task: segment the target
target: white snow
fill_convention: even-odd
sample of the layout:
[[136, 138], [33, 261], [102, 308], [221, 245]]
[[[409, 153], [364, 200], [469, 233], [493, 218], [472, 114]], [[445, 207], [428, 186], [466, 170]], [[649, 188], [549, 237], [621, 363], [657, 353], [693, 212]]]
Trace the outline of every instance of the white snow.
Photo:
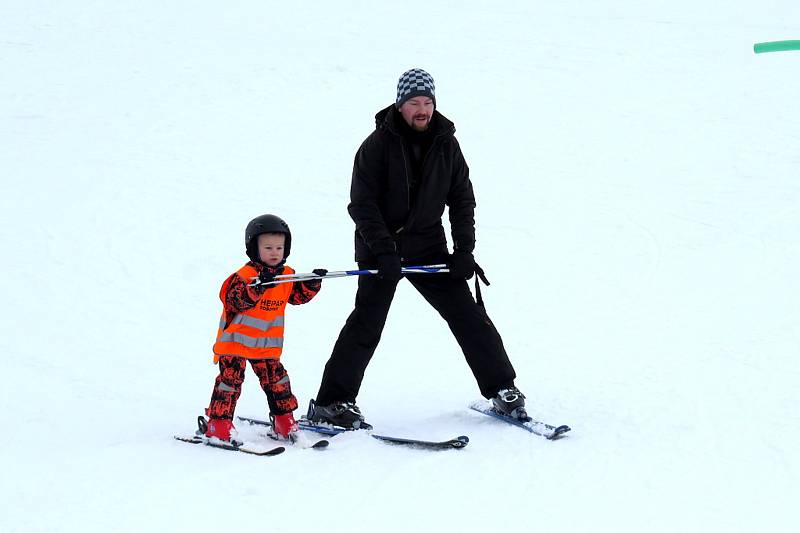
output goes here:
[[[501, 2], [370, 3], [366, 2], [86, 2], [7, 2], [0, 5], [0, 232], [3, 308], [0, 467], [0, 532], [301, 531], [355, 532], [460, 531], [715, 532], [794, 531], [800, 468], [800, 305], [800, 181], [800, 51], [754, 55], [753, 42], [800, 38], [800, 4], [794, 0]], [[291, 449], [280, 457], [262, 458], [191, 446], [171, 438], [189, 432], [208, 401], [216, 371], [210, 351], [219, 314], [218, 285], [244, 262], [242, 235], [248, 219], [268, 211], [286, 218], [294, 233], [291, 265], [299, 270], [352, 268], [352, 224], [346, 212], [353, 153], [373, 126], [373, 114], [393, 100], [397, 76], [410, 67], [424, 67], [436, 79], [438, 108], [455, 122], [477, 194], [478, 258], [493, 285], [484, 291], [487, 308], [503, 336], [533, 416], [574, 428], [567, 438], [552, 443], [467, 409], [479, 393], [458, 348], [442, 320], [407, 283], [402, 284], [358, 400], [368, 419], [383, 433], [435, 439], [470, 435], [465, 450], [434, 453], [385, 445], [361, 434], [338, 436], [326, 452]], [[302, 406], [316, 393], [323, 366], [353, 302], [355, 279], [328, 280], [314, 303], [288, 309], [285, 363]], [[237, 413], [264, 417], [267, 403], [249, 370]]]

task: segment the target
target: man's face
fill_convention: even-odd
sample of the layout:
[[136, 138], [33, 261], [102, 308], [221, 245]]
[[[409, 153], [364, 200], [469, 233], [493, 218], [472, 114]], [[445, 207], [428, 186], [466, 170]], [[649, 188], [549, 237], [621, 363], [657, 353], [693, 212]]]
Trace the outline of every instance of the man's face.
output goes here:
[[420, 131], [424, 131], [428, 128], [434, 109], [434, 102], [430, 97], [424, 96], [417, 96], [410, 99], [403, 103], [399, 110], [407, 124], [415, 130]]
[[269, 266], [276, 266], [283, 260], [285, 240], [285, 234], [262, 234], [258, 236], [258, 243], [259, 257], [261, 261]]

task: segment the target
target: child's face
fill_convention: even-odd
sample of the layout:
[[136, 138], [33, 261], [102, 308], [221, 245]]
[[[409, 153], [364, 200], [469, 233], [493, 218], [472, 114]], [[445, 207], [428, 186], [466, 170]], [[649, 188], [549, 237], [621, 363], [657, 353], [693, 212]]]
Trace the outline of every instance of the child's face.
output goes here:
[[284, 252], [285, 238], [285, 234], [262, 234], [258, 236], [258, 245], [259, 257], [261, 261], [269, 266], [275, 266], [283, 260]]

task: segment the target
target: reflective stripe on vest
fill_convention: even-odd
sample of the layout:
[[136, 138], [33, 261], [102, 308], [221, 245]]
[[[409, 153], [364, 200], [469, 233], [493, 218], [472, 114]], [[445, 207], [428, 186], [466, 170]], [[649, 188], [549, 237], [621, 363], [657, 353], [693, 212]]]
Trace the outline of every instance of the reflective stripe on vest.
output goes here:
[[256, 338], [237, 332], [235, 333], [223, 333], [217, 342], [232, 342], [241, 344], [249, 348], [267, 348], [278, 347], [282, 348], [283, 344], [283, 337], [266, 337]]
[[[265, 331], [273, 327], [284, 327], [284, 317], [280, 316], [271, 321], [264, 320], [242, 314], [238, 314], [230, 324], [243, 324], [260, 330]], [[225, 324], [224, 317], [220, 321], [220, 328], [224, 328]]]
[[[271, 286], [266, 289], [253, 308], [238, 314], [226, 326], [224, 310], [220, 321], [216, 342], [214, 346], [214, 363], [218, 362], [219, 356], [226, 355], [240, 356], [250, 359], [280, 358], [282, 352], [284, 328], [284, 312], [293, 284], [287, 283]], [[250, 279], [257, 276], [256, 269], [246, 264], [236, 274], [249, 283]], [[227, 279], [220, 292], [220, 298], [225, 301], [228, 284]], [[284, 274], [294, 274], [293, 268], [285, 267]]]

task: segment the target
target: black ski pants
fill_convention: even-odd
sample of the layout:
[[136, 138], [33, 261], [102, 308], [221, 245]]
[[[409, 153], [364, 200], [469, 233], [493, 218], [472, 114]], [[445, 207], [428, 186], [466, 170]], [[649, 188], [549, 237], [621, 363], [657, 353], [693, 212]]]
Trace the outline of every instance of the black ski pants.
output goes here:
[[[404, 276], [414, 287], [439, 313], [446, 322], [459, 344], [477, 382], [482, 395], [487, 398], [494, 396], [499, 389], [511, 387], [516, 376], [499, 334], [483, 308], [476, 303], [466, 281], [456, 279], [444, 274], [411, 274]], [[375, 275], [359, 276], [355, 307], [341, 331], [330, 358], [326, 364], [316, 403], [325, 406], [338, 401], [355, 402], [368, 364], [379, 342], [398, 282], [384, 280]], [[412, 349], [412, 342], [410, 338], [407, 349]]]

